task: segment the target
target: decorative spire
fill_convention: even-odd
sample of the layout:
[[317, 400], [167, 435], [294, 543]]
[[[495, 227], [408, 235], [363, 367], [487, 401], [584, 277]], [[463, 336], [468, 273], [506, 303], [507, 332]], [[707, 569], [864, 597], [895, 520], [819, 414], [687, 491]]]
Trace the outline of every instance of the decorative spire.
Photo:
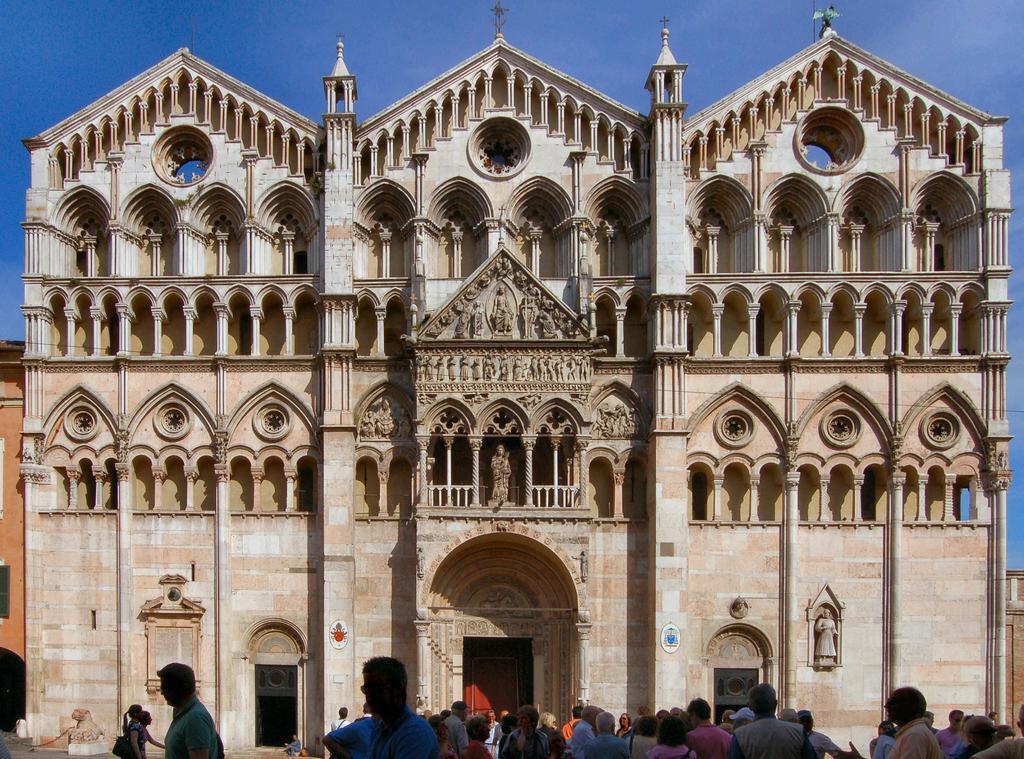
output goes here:
[[491, 9], [494, 15], [494, 28], [495, 40], [503, 39], [502, 29], [506, 21], [504, 17], [508, 10], [502, 6], [500, 0], [498, 1], [495, 6]]
[[668, 27], [669, 19], [666, 15], [660, 20], [663, 26], [661, 31], [662, 45], [658, 59], [655, 65], [677, 65], [677, 62], [669, 46], [669, 40], [670, 32]]
[[344, 48], [343, 35], [339, 34], [338, 36], [337, 49], [337, 59], [331, 74], [332, 77], [345, 77], [350, 76], [350, 74], [345, 63], [343, 54]]

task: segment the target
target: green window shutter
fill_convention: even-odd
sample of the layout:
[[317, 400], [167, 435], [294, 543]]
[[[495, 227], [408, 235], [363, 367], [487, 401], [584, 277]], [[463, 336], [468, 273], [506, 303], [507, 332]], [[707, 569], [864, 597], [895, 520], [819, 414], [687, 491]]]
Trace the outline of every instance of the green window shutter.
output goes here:
[[10, 566], [6, 565], [0, 565], [0, 617], [6, 618], [10, 616]]

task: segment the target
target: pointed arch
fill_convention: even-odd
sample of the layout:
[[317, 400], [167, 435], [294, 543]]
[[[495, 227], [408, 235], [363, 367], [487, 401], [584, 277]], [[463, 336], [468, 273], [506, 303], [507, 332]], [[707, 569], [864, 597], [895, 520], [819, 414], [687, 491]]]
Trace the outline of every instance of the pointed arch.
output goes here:
[[211, 440], [216, 428], [214, 415], [205, 402], [186, 387], [177, 381], [170, 381], [150, 392], [136, 408], [129, 420], [128, 427], [130, 439], [134, 440], [142, 421], [161, 404], [171, 400], [175, 400], [189, 407], [206, 429]]
[[300, 421], [305, 425], [308, 435], [312, 438], [316, 436], [317, 424], [314, 414], [291, 390], [275, 380], [270, 380], [257, 387], [239, 401], [234, 411], [230, 416], [225, 426], [230, 440], [234, 440], [240, 423], [245, 419], [262, 403], [270, 400], [274, 400], [289, 408]]
[[645, 203], [632, 182], [620, 176], [610, 176], [597, 183], [588, 193], [583, 204], [585, 215], [595, 222], [610, 212], [616, 213], [629, 227], [648, 217]]
[[478, 185], [463, 177], [452, 177], [439, 185], [432, 194], [427, 215], [437, 226], [443, 226], [448, 216], [457, 211], [461, 211], [471, 225], [475, 226], [485, 219], [494, 217], [491, 201]]
[[840, 382], [824, 392], [805, 409], [797, 421], [797, 432], [802, 438], [811, 420], [830, 405], [838, 402], [845, 403], [855, 409], [866, 419], [874, 424], [878, 433], [878, 440], [885, 445], [891, 439], [892, 429], [884, 412], [869, 397], [847, 382]]
[[943, 382], [921, 395], [918, 399], [905, 413], [902, 421], [904, 430], [909, 430], [941, 399], [957, 410], [965, 423], [970, 427], [970, 431], [976, 441], [984, 441], [986, 434], [984, 421], [978, 409], [966, 394], [948, 382]]
[[786, 427], [776, 410], [765, 401], [763, 397], [747, 386], [737, 381], [730, 384], [698, 407], [690, 416], [688, 423], [688, 430], [692, 433], [708, 418], [717, 410], [730, 401], [735, 401], [756, 411], [765, 421], [777, 444], [780, 448], [786, 444]]
[[398, 183], [387, 177], [381, 177], [361, 191], [356, 206], [355, 220], [367, 229], [371, 228], [382, 214], [387, 214], [401, 226], [416, 215], [415, 200], [411, 194]]

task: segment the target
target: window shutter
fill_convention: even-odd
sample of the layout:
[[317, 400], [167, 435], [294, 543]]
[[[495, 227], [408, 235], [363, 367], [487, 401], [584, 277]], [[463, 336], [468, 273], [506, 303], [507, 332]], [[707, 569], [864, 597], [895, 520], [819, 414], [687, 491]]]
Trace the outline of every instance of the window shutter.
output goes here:
[[6, 618], [10, 616], [10, 566], [6, 565], [0, 565], [0, 618]]

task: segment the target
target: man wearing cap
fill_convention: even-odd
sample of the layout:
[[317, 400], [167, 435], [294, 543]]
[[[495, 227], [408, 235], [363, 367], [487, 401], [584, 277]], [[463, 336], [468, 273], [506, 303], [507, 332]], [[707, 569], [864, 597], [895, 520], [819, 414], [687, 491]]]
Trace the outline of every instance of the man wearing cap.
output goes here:
[[448, 730], [449, 745], [456, 755], [460, 759], [469, 743], [465, 722], [467, 714], [468, 706], [464, 701], [459, 700], [452, 703], [451, 708], [451, 715], [445, 719], [445, 724]]
[[700, 759], [727, 759], [731, 740], [729, 733], [714, 725], [711, 720], [711, 711], [710, 704], [702, 698], [694, 698], [687, 707], [687, 715], [694, 726], [686, 735], [686, 745], [695, 752]]
[[954, 759], [969, 759], [979, 752], [992, 746], [995, 742], [996, 727], [993, 721], [986, 716], [976, 715], [962, 721], [962, 732], [964, 743], [958, 752], [954, 755]]
[[753, 687], [748, 694], [748, 704], [755, 717], [754, 722], [735, 729], [729, 751], [729, 759], [818, 759], [800, 725], [780, 721], [776, 717], [777, 700], [774, 688], [769, 683], [762, 683]]
[[218, 759], [218, 740], [213, 720], [207, 709], [197, 698], [195, 674], [191, 667], [182, 663], [170, 663], [157, 672], [160, 683], [160, 690], [166, 701], [173, 709], [173, 716], [164, 738], [166, 759]]
[[748, 707], [743, 707], [728, 717], [729, 718], [733, 726], [734, 731], [739, 728], [744, 726], [754, 721], [756, 717], [753, 711]]
[[[974, 755], [974, 759], [1024, 759], [1024, 738], [1017, 739], [1006, 739]], [[1018, 713], [1017, 726], [1024, 734], [1024, 705], [1022, 705]]]
[[842, 750], [827, 736], [814, 730], [814, 721], [812, 712], [805, 709], [797, 712], [797, 718], [799, 722], [803, 727], [806, 736], [817, 756], [817, 759], [823, 759], [826, 753], [835, 756], [839, 755]]

